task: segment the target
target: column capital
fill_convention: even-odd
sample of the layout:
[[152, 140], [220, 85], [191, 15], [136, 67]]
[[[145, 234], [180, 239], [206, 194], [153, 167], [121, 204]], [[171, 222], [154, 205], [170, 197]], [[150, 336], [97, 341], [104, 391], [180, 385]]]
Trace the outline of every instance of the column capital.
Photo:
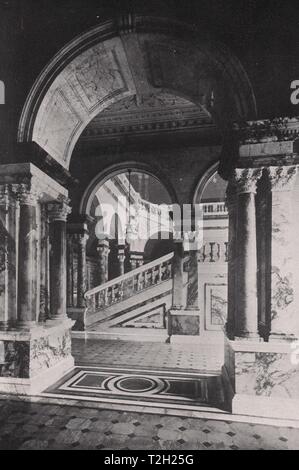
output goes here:
[[256, 189], [257, 183], [262, 174], [262, 168], [236, 168], [233, 173], [232, 177], [231, 182], [235, 187], [235, 189], [238, 194], [243, 193], [256, 193]]
[[89, 237], [89, 234], [87, 233], [77, 233], [79, 234], [74, 234], [74, 237], [77, 242], [79, 243], [77, 244], [83, 248], [87, 247], [86, 246], [86, 243]]
[[294, 186], [296, 180], [296, 176], [298, 171], [298, 165], [293, 165], [291, 166], [271, 166], [267, 168], [267, 170], [271, 186], [271, 191], [285, 191], [292, 190]]
[[21, 205], [35, 205], [41, 195], [41, 193], [40, 189], [37, 184], [27, 183], [19, 183], [21, 184], [16, 184], [12, 185], [13, 187], [13, 191], [16, 195], [17, 199]]
[[57, 220], [58, 221], [62, 221], [66, 222], [68, 214], [72, 211], [69, 205], [69, 199], [65, 197], [62, 197], [58, 199], [60, 200], [54, 202], [48, 203], [48, 211], [49, 217], [51, 221]]

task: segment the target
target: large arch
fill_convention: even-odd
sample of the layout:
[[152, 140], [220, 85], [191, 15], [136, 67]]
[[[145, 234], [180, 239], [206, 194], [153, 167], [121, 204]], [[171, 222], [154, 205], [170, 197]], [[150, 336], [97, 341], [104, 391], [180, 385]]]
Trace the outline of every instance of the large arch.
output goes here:
[[198, 32], [188, 25], [164, 19], [137, 16], [129, 17], [121, 21], [113, 20], [99, 25], [76, 38], [59, 51], [38, 77], [28, 96], [19, 123], [18, 142], [35, 142], [65, 168], [68, 170], [73, 149], [80, 135], [89, 122], [106, 107], [126, 97], [135, 95], [137, 100], [142, 100], [142, 96], [156, 93], [162, 90], [186, 98], [201, 107], [216, 123], [224, 134], [234, 120], [243, 120], [256, 117], [256, 106], [253, 91], [246, 73], [238, 59], [222, 44], [203, 39]]
[[97, 174], [87, 187], [81, 199], [79, 207], [79, 213], [82, 215], [90, 215], [91, 206], [94, 199], [95, 195], [99, 188], [101, 186], [112, 177], [128, 170], [129, 169], [142, 172], [147, 174], [158, 180], [166, 189], [171, 199], [172, 203], [177, 203], [177, 198], [176, 193], [171, 183], [168, 179], [166, 175], [162, 174], [160, 170], [156, 169], [152, 165], [148, 165], [144, 163], [133, 161], [130, 161], [112, 165]]

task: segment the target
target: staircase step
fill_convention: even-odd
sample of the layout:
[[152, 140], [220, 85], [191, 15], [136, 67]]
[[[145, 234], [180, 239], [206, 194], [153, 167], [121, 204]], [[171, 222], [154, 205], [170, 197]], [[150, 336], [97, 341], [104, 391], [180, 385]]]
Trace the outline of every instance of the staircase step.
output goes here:
[[168, 342], [169, 338], [167, 331], [162, 329], [144, 328], [117, 328], [117, 327], [106, 329], [101, 324], [96, 327], [96, 326], [85, 331], [72, 331], [72, 337], [81, 338], [92, 338], [105, 339], [116, 340], [131, 341], [135, 341], [164, 342]]

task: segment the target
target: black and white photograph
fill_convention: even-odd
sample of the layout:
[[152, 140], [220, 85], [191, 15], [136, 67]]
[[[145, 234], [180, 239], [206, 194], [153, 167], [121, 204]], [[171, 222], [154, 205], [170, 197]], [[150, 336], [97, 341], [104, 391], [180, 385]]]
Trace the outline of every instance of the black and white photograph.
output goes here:
[[299, 450], [299, 2], [287, 0], [0, 0], [0, 450], [97, 450], [100, 464], [133, 468], [145, 465], [197, 465], [208, 451]]

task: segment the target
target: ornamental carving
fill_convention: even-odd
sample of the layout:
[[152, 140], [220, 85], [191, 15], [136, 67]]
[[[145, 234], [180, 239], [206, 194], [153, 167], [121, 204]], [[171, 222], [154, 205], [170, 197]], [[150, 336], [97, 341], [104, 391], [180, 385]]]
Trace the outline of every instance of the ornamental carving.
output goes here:
[[25, 183], [21, 183], [17, 185], [15, 185], [15, 190], [17, 197], [18, 200], [21, 205], [36, 205], [36, 204], [38, 200], [41, 195], [39, 188], [35, 185]]
[[239, 169], [239, 168], [234, 170], [234, 172], [232, 180], [232, 184], [235, 185], [237, 193], [256, 193], [256, 188], [257, 182], [262, 174], [262, 168], [251, 168]]
[[234, 123], [234, 130], [238, 135], [239, 142], [244, 144], [281, 141], [290, 140], [294, 140], [299, 137], [299, 121], [298, 117], [289, 118], [287, 117], [282, 117], [271, 120], [266, 120], [248, 121], [244, 123]]
[[280, 191], [278, 190], [284, 191], [293, 189], [296, 179], [297, 172], [298, 170], [298, 166], [284, 166], [272, 167], [274, 166], [266, 168], [268, 173], [271, 185], [271, 189], [275, 191]]
[[57, 202], [52, 202], [48, 204], [48, 214], [51, 221], [57, 220], [66, 222], [68, 214], [72, 211], [69, 205], [69, 199], [65, 197], [59, 197]]

